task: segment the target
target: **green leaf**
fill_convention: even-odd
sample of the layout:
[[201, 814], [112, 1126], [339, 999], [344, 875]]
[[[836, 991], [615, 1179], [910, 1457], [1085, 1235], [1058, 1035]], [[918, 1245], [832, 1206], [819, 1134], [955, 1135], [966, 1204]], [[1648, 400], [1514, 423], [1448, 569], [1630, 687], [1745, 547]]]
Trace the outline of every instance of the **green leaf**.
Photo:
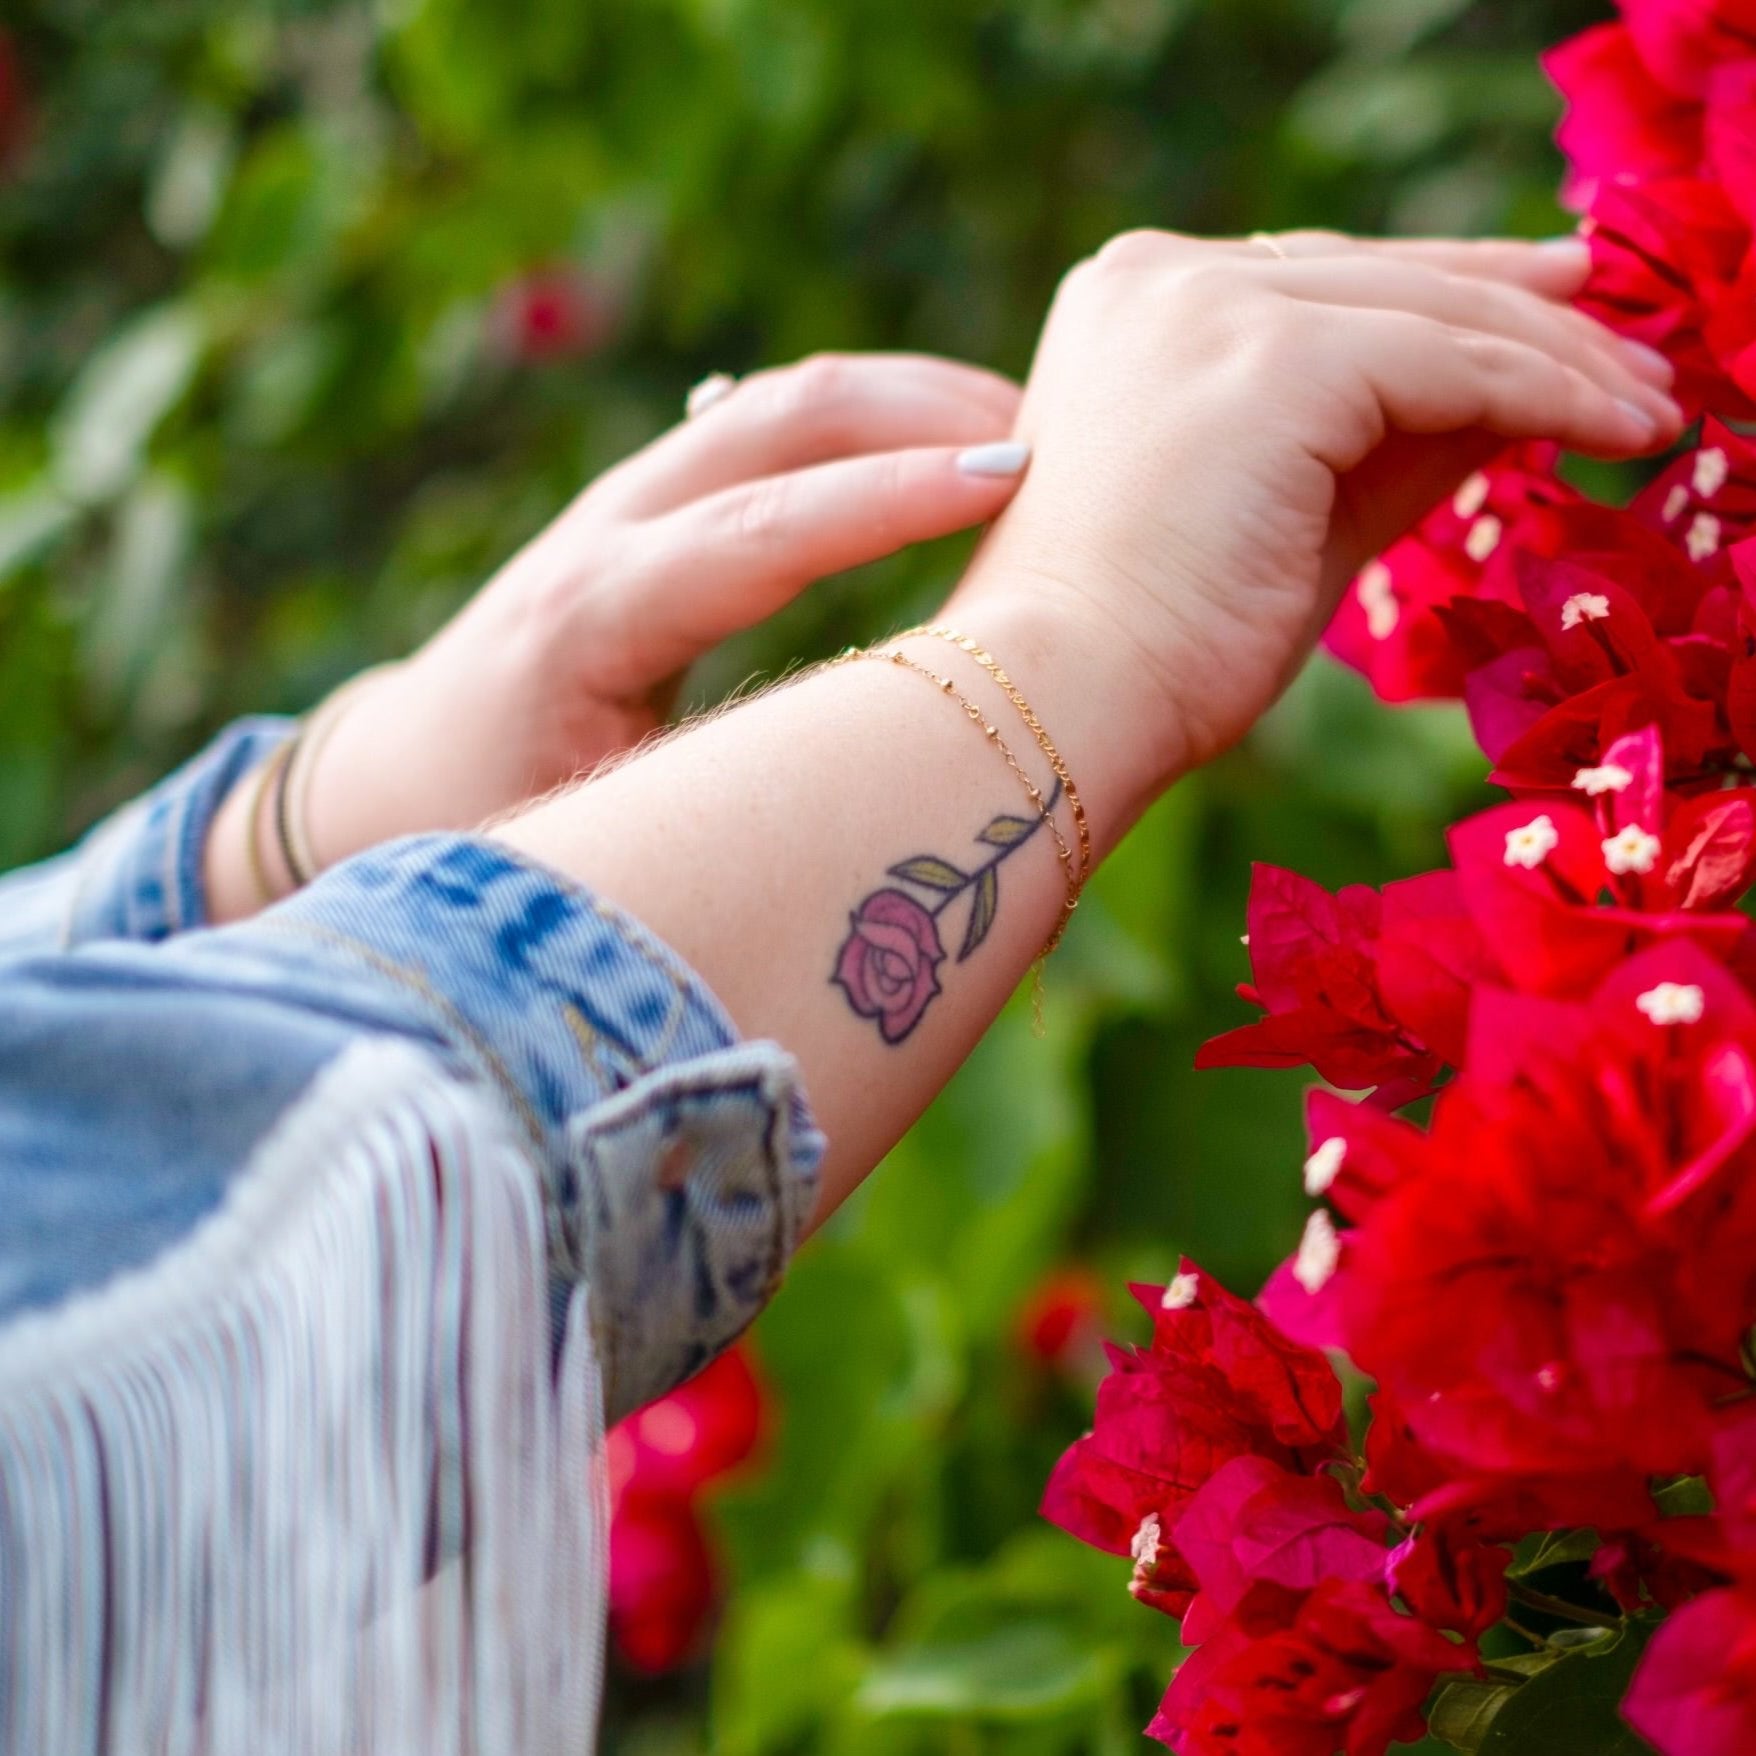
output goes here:
[[1675, 1481], [1656, 1491], [1653, 1496], [1662, 1516], [1669, 1517], [1707, 1515], [1715, 1509], [1713, 1496], [1705, 1481], [1697, 1477], [1687, 1477]]
[[59, 484], [77, 500], [106, 500], [128, 485], [137, 474], [145, 448], [163, 419], [185, 394], [198, 366], [204, 343], [202, 326], [191, 309], [167, 304], [138, 317], [91, 357], [68, 393], [54, 425], [55, 469]]
[[960, 890], [970, 882], [969, 875], [937, 856], [923, 855], [911, 858], [888, 869], [888, 875], [907, 880], [934, 889], [950, 893]]
[[195, 539], [195, 510], [190, 493], [182, 483], [161, 473], [145, 474], [120, 505], [108, 567], [86, 613], [84, 646], [88, 678], [102, 700], [110, 702], [135, 687], [149, 666], [172, 648], [166, 634], [176, 620], [177, 601], [187, 573]]
[[1517, 1689], [1497, 1713], [1478, 1747], [1481, 1756], [1557, 1756], [1560, 1751], [1576, 1751], [1594, 1756], [1650, 1756], [1650, 1747], [1624, 1723], [1618, 1712], [1650, 1629], [1635, 1625], [1606, 1651], [1571, 1653]]
[[31, 488], [0, 499], [0, 581], [34, 562], [66, 532], [74, 521], [76, 510], [66, 499], [44, 488]]
[[1549, 1567], [1589, 1560], [1599, 1547], [1599, 1537], [1594, 1529], [1542, 1532], [1533, 1542], [1528, 1554], [1522, 1553], [1508, 1569], [1508, 1578], [1523, 1578]]
[[1465, 1679], [1449, 1682], [1439, 1694], [1429, 1715], [1429, 1733], [1460, 1751], [1473, 1754], [1480, 1750], [1482, 1742], [1497, 1715], [1520, 1686], [1512, 1683], [1495, 1683]]
[[1103, 1690], [1107, 1668], [1103, 1657], [1077, 1629], [1062, 1623], [1024, 1620], [964, 1642], [925, 1644], [903, 1650], [874, 1662], [855, 1697], [859, 1706], [875, 1717], [904, 1714], [1025, 1721], [1062, 1714], [1091, 1702]]
[[992, 820], [980, 833], [978, 840], [999, 847], [1013, 847], [1026, 840], [1039, 827], [1040, 819], [1032, 820], [1009, 815], [1001, 815]]
[[997, 911], [998, 895], [998, 876], [995, 866], [989, 865], [981, 870], [975, 883], [972, 909], [966, 933], [958, 958], [960, 962], [968, 958], [981, 944], [991, 928]]

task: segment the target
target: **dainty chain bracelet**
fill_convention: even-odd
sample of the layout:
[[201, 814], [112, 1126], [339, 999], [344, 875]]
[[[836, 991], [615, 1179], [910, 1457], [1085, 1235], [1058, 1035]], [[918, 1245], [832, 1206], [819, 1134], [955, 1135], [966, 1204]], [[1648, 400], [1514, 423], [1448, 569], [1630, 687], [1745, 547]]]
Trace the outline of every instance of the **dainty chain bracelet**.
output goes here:
[[[831, 668], [865, 659], [886, 661], [920, 676], [957, 703], [974, 726], [986, 737], [1019, 779], [1055, 843], [1067, 887], [1062, 913], [1036, 960], [1039, 971], [1037, 1001], [1040, 1024], [1040, 966], [1058, 947], [1076, 908], [1084, 881], [1083, 867], [1076, 871], [1073, 850], [1054, 818], [1053, 801], [1029, 775], [999, 731], [979, 705], [963, 693], [952, 678], [937, 673], [894, 646], [868, 649], [851, 648], [830, 661]], [[1058, 773], [1061, 792], [1066, 790], [1068, 780]]]
[[945, 641], [962, 651], [987, 672], [1016, 709], [1041, 748], [1067, 797], [1077, 828], [1081, 859], [1079, 881], [1081, 888], [1089, 876], [1092, 864], [1092, 842], [1086, 813], [1077, 788], [1057, 748], [1019, 688], [995, 658], [975, 641], [958, 630], [942, 624], [923, 624], [906, 631], [895, 639], [925, 636]]

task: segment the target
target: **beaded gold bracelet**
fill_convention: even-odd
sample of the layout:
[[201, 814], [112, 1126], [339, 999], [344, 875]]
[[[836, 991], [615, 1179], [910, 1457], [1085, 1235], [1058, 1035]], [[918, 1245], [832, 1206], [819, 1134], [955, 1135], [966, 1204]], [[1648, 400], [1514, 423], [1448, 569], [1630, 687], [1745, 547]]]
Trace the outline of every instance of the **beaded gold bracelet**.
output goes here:
[[[1082, 858], [1076, 870], [1074, 853], [1054, 816], [1055, 796], [1046, 794], [1030, 776], [997, 728], [980, 706], [959, 689], [954, 679], [934, 671], [894, 646], [867, 649], [850, 648], [831, 661], [831, 667], [867, 659], [886, 661], [922, 677], [959, 704], [966, 717], [984, 735], [1018, 777], [1055, 844], [1066, 884], [1066, 898], [1054, 929], [1038, 955], [1039, 981], [1036, 995], [1039, 1027], [1041, 1020], [1040, 965], [1058, 948], [1079, 901], [1089, 861], [1089, 839], [1082, 839]], [[1058, 776], [1055, 794], [1068, 793], [1071, 803], [1070, 780], [1057, 752], [1052, 759]], [[1083, 829], [1083, 809], [1076, 811], [1076, 821]], [[1038, 738], [1052, 751], [1044, 732]], [[1036, 717], [1031, 713], [1027, 726]]]
[[917, 636], [937, 638], [956, 647], [970, 657], [987, 672], [1013, 705], [1041, 748], [1067, 797], [1077, 828], [1081, 858], [1079, 881], [1081, 888], [1089, 876], [1092, 862], [1092, 842], [1086, 813], [1077, 788], [1058, 750], [1021, 691], [994, 657], [970, 637], [944, 624], [923, 624], [906, 631], [897, 640]]

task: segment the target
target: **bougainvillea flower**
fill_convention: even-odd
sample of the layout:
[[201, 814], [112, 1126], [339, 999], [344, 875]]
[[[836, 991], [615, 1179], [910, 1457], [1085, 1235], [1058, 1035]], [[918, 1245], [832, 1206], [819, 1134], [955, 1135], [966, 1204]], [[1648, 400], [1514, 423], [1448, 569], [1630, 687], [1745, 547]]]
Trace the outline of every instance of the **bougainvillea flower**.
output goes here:
[[1417, 1741], [1426, 1729], [1421, 1707], [1440, 1675], [1475, 1668], [1475, 1652], [1394, 1608], [1379, 1585], [1341, 1580], [1326, 1582], [1297, 1603], [1283, 1628], [1267, 1631], [1230, 1622], [1186, 1661], [1173, 1680], [1148, 1733], [1182, 1756], [1331, 1756], [1339, 1748], [1351, 1756], [1381, 1756], [1392, 1741]]
[[617, 1655], [633, 1669], [650, 1675], [672, 1670], [697, 1653], [717, 1599], [719, 1569], [698, 1508], [703, 1490], [753, 1455], [765, 1419], [762, 1389], [743, 1350], [734, 1349], [719, 1357], [687, 1383], [624, 1420], [606, 1437], [605, 1454], [611, 1501], [609, 1592], [610, 1633]]
[[1533, 1531], [1589, 1526], [1612, 1531], [1646, 1526], [1657, 1514], [1645, 1475], [1625, 1468], [1591, 1476], [1471, 1475], [1424, 1447], [1396, 1396], [1380, 1386], [1369, 1398], [1371, 1417], [1366, 1436], [1364, 1490], [1390, 1502], [1405, 1523], [1490, 1547], [1512, 1542]]
[[1409, 1096], [1431, 1087], [1442, 1062], [1423, 1044], [1409, 1037], [1385, 1006], [1378, 988], [1375, 953], [1384, 901], [1377, 892], [1357, 885], [1332, 895], [1314, 882], [1277, 867], [1256, 865], [1247, 919], [1253, 982], [1240, 988], [1241, 997], [1266, 1009], [1269, 1016], [1204, 1044], [1197, 1058], [1197, 1067], [1311, 1065], [1333, 1085], [1354, 1089], [1388, 1085]]
[[1699, 100], [1672, 92], [1650, 72], [1625, 24], [1612, 23], [1591, 27], [1543, 56], [1543, 68], [1568, 104], [1556, 138], [1572, 170], [1565, 193], [1569, 205], [1587, 207], [1600, 180], [1627, 176], [1694, 175], [1703, 158], [1703, 117]]
[[1554, 473], [1558, 454], [1553, 446], [1529, 445], [1517, 448], [1470, 477], [1409, 534], [1361, 571], [1332, 621], [1324, 643], [1334, 656], [1366, 676], [1381, 699], [1394, 702], [1461, 696], [1467, 671], [1478, 658], [1457, 640], [1443, 613], [1462, 603], [1513, 603], [1510, 580], [1501, 580], [1496, 558], [1529, 542], [1529, 515], [1539, 508], [1574, 503], [1579, 496]]
[[1629, 1724], [1663, 1756], [1745, 1756], [1756, 1747], [1756, 1587], [1712, 1591], [1673, 1612], [1652, 1639], [1621, 1708]]
[[1099, 1388], [1093, 1431], [1068, 1449], [1053, 1472], [1041, 1506], [1044, 1516], [1093, 1546], [1135, 1560], [1134, 1595], [1179, 1617], [1188, 1609], [1196, 1578], [1171, 1540], [1171, 1529], [1186, 1505], [1220, 1468], [1235, 1458], [1256, 1455], [1296, 1472], [1341, 1452], [1345, 1442], [1339, 1382], [1323, 1355], [1290, 1342], [1254, 1307], [1229, 1293], [1187, 1260], [1168, 1287], [1135, 1289], [1154, 1319], [1154, 1338], [1145, 1348], [1111, 1349], [1112, 1371]]
[[1702, 99], [1716, 69], [1756, 55], [1756, 0], [1619, 0], [1620, 8], [1642, 58], [1655, 77], [1681, 96]]
[[1702, 1468], [1713, 1406], [1756, 1306], [1756, 1006], [1721, 965], [1687, 942], [1645, 951], [1617, 968], [1589, 1000], [1577, 1006], [1485, 992], [1474, 1007], [1469, 1072], [1441, 1096], [1431, 1129], [1367, 1223], [1353, 1230], [1343, 1298], [1350, 1353], [1392, 1393], [1421, 1445], [1450, 1464], [1479, 1475], [1588, 1476], [1619, 1466], [1646, 1472], [1694, 1472]]
[[1339, 1483], [1332, 1476], [1293, 1474], [1266, 1458], [1252, 1455], [1233, 1459], [1216, 1472], [1188, 1503], [1172, 1529], [1173, 1540], [1195, 1574], [1201, 1589], [1184, 1622], [1184, 1643], [1198, 1644], [1234, 1613], [1251, 1588], [1265, 1584], [1290, 1592], [1308, 1592], [1327, 1579], [1382, 1580], [1386, 1571], [1391, 1524], [1383, 1512], [1351, 1509]]
[[1453, 1631], [1473, 1639], [1500, 1620], [1507, 1606], [1506, 1570], [1512, 1554], [1502, 1545], [1483, 1542], [1454, 1525], [1430, 1522], [1394, 1550], [1387, 1563], [1386, 1580], [1394, 1596], [1400, 1598], [1414, 1615], [1431, 1627]]
[[1629, 511], [1662, 533], [1697, 565], [1722, 564], [1728, 550], [1756, 531], [1756, 445], [1715, 419], [1707, 419], [1698, 445], [1674, 460], [1636, 498]]
[[1466, 679], [1465, 696], [1478, 740], [1497, 764], [1495, 778], [1514, 791], [1567, 790], [1580, 769], [1599, 765], [1616, 739], [1651, 725], [1662, 735], [1672, 780], [1700, 785], [1703, 774], [1724, 766], [1736, 749], [1725, 710], [1738, 630], [1738, 602], [1728, 566], [1706, 570], [1637, 515], [1599, 509], [1565, 509], [1544, 515], [1556, 554], [1521, 553], [1514, 570], [1528, 635], [1478, 667]]
[[1706, 117], [1706, 152], [1710, 172], [1747, 223], [1756, 221], [1756, 50], [1749, 59], [1716, 68], [1708, 83]]
[[1751, 931], [1741, 914], [1707, 912], [1741, 892], [1756, 861], [1756, 790], [1739, 790], [1674, 802], [1665, 793], [1641, 818], [1624, 808], [1620, 799], [1603, 813], [1545, 801], [1541, 809], [1528, 802], [1496, 807], [1455, 827], [1450, 833], [1459, 897], [1490, 952], [1502, 984], [1538, 994], [1587, 993], [1617, 960], [1661, 938], [1688, 936], [1724, 960]]
[[1622, 333], [1666, 353], [1679, 373], [1673, 392], [1691, 412], [1710, 407], [1723, 416], [1746, 416], [1753, 410], [1748, 394], [1732, 385], [1727, 364], [1740, 350], [1739, 340], [1708, 335], [1717, 322], [1737, 321], [1732, 300], [1751, 245], [1748, 224], [1717, 183], [1701, 178], [1665, 177], [1628, 182], [1607, 181], [1595, 193], [1588, 229], [1594, 268], [1580, 307]]

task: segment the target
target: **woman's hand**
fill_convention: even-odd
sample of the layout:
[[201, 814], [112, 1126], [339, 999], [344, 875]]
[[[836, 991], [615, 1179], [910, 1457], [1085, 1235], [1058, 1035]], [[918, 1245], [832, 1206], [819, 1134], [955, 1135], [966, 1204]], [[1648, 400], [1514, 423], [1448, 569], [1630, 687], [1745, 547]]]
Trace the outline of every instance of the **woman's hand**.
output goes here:
[[1097, 671], [1110, 677], [1110, 722], [1141, 741], [1143, 796], [1232, 744], [1272, 702], [1308, 653], [1351, 575], [1505, 441], [1542, 437], [1594, 455], [1625, 458], [1673, 442], [1683, 427], [1667, 363], [1567, 307], [1590, 271], [1584, 244], [1365, 243], [1323, 232], [1215, 243], [1144, 231], [1118, 238], [1065, 279], [1041, 340], [1018, 430], [1034, 447], [1030, 478], [990, 536], [948, 613], [954, 619], [1028, 599], [1049, 612], [1059, 640], [1088, 642]]
[[[994, 518], [1015, 491], [1026, 453], [1007, 443], [1019, 404], [1019, 388], [1001, 376], [949, 361], [909, 355], [824, 355], [748, 377], [589, 487], [413, 657], [370, 676], [351, 696], [296, 785], [312, 850], [324, 864], [402, 832], [476, 825], [631, 747], [659, 725], [681, 672], [721, 640], [770, 616], [817, 579]], [[251, 787], [237, 788], [209, 838], [209, 907], [220, 920], [247, 912], [256, 902], [245, 852]], [[257, 836], [270, 882], [289, 883], [262, 825]]]

